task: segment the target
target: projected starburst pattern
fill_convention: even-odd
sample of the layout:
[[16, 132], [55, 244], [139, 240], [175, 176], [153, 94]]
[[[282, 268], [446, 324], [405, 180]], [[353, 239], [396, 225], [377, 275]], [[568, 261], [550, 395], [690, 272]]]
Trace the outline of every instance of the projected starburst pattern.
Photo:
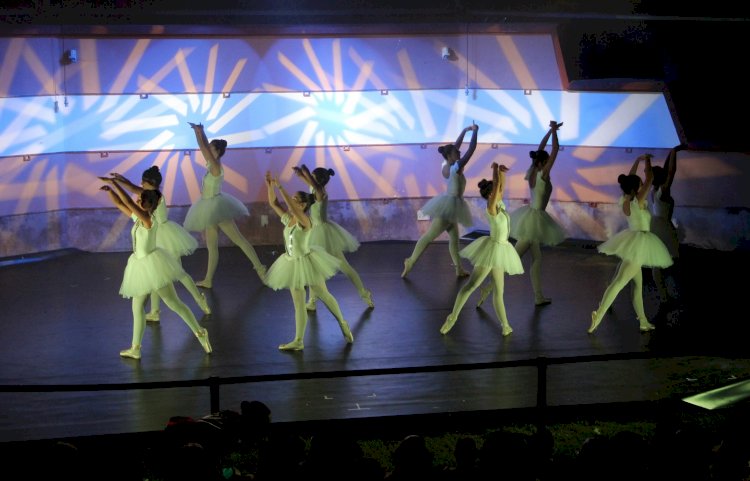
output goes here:
[[[470, 38], [477, 59], [459, 51], [456, 63], [443, 62], [439, 53], [443, 45], [463, 38], [288, 39], [210, 40], [84, 39], [60, 45], [61, 39], [22, 39], [0, 40], [4, 69], [0, 76], [0, 92], [8, 96], [0, 102], [0, 187], [0, 214], [7, 215], [80, 205], [77, 199], [98, 199], [96, 176], [114, 169], [137, 180], [142, 170], [154, 162], [168, 170], [166, 199], [196, 199], [202, 172], [196, 169], [197, 155], [186, 158], [182, 151], [195, 148], [195, 139], [186, 122], [203, 122], [209, 137], [225, 137], [231, 148], [272, 149], [283, 147], [322, 149], [348, 183], [347, 198], [361, 198], [369, 195], [429, 195], [434, 188], [410, 188], [409, 178], [440, 187], [442, 181], [415, 164], [410, 149], [398, 149], [399, 145], [453, 142], [464, 125], [481, 124], [481, 143], [537, 145], [551, 118], [565, 121], [560, 142], [575, 146], [668, 148], [679, 142], [664, 97], [659, 93], [569, 93], [560, 91], [559, 73], [549, 35], [527, 36], [479, 36]], [[226, 163], [228, 189], [246, 194], [262, 172], [234, 169]], [[59, 66], [57, 51], [78, 47], [80, 63]], [[368, 156], [335, 156], [335, 146], [367, 147]], [[274, 164], [289, 167], [301, 158], [300, 150], [290, 150], [289, 159], [273, 158]], [[46, 68], [42, 59], [53, 57], [53, 67]], [[384, 188], [385, 170], [393, 183]]]

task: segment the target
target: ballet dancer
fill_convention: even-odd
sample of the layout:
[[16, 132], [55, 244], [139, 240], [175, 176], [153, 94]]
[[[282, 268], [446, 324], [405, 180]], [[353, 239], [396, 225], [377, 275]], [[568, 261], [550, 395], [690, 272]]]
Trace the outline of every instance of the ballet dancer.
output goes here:
[[214, 139], [209, 142], [207, 138], [202, 124], [189, 123], [195, 134], [199, 147], [206, 162], [207, 171], [203, 178], [201, 197], [189, 208], [183, 225], [188, 231], [204, 232], [206, 245], [208, 252], [208, 264], [206, 274], [204, 279], [196, 283], [199, 287], [212, 288], [214, 275], [218, 265], [219, 255], [218, 242], [218, 233], [219, 229], [236, 245], [242, 250], [249, 259], [261, 280], [265, 278], [266, 268], [260, 261], [255, 249], [239, 230], [234, 219], [238, 217], [250, 215], [248, 209], [240, 200], [229, 194], [221, 192], [224, 175], [221, 159], [226, 152], [227, 142], [222, 139]]
[[[312, 225], [309, 235], [309, 245], [319, 245], [330, 254], [338, 258], [340, 262], [340, 269], [356, 287], [361, 298], [365, 301], [369, 308], [374, 308], [374, 304], [371, 291], [365, 288], [360, 276], [347, 260], [345, 256], [346, 252], [355, 252], [361, 244], [350, 233], [337, 223], [328, 219], [327, 211], [328, 207], [328, 195], [325, 187], [335, 173], [333, 169], [319, 167], [310, 172], [307, 166], [303, 164], [299, 167], [294, 167], [294, 173], [307, 184], [316, 201], [309, 208]], [[316, 310], [316, 298], [311, 289], [308, 294], [307, 310]]]
[[[153, 214], [154, 221], [158, 224], [158, 234], [156, 240], [157, 247], [161, 247], [174, 256], [181, 265], [181, 257], [192, 254], [198, 248], [198, 241], [181, 225], [168, 219], [168, 210], [164, 196], [160, 196], [159, 203]], [[162, 176], [158, 166], [152, 166], [142, 173], [141, 186], [137, 185], [118, 173], [110, 173], [111, 177], [115, 178], [126, 190], [138, 196], [144, 190], [161, 190]], [[198, 289], [192, 277], [186, 272], [179, 280], [186, 289], [192, 296], [205, 315], [210, 315], [211, 311], [204, 294]], [[146, 321], [155, 322], [160, 321], [160, 298], [157, 292], [153, 291], [150, 297], [150, 311], [145, 316]]]
[[[674, 206], [674, 200], [671, 194], [671, 187], [677, 170], [676, 153], [684, 149], [686, 145], [680, 145], [670, 149], [663, 166], [652, 166], [653, 178], [651, 194], [651, 231], [660, 238], [667, 248], [675, 264], [679, 257], [679, 240], [677, 230], [672, 221]], [[652, 274], [661, 304], [669, 301], [669, 294], [664, 279], [664, 270], [659, 268], [652, 268]]]
[[[468, 226], [472, 225], [472, 219], [470, 207], [463, 197], [466, 181], [464, 174], [464, 168], [472, 156], [476, 147], [478, 131], [478, 126], [474, 123], [461, 131], [455, 143], [441, 146], [437, 149], [444, 159], [442, 166], [442, 176], [448, 180], [448, 187], [447, 192], [432, 198], [422, 207], [422, 212], [432, 218], [431, 224], [427, 231], [420, 237], [410, 257], [404, 259], [404, 268], [400, 277], [406, 278], [428, 245], [443, 232], [447, 232], [449, 236], [449, 251], [456, 270], [457, 277], [464, 277], [469, 274], [463, 269], [458, 251], [459, 245], [459, 223]], [[473, 132], [469, 147], [465, 155], [461, 156], [460, 150], [465, 134], [469, 131]]]
[[131, 233], [133, 251], [128, 260], [119, 292], [123, 297], [132, 299], [133, 329], [131, 347], [120, 352], [120, 356], [135, 359], [141, 359], [141, 346], [145, 328], [144, 305], [151, 292], [156, 290], [167, 306], [181, 317], [197, 338], [206, 353], [210, 354], [212, 350], [207, 330], [200, 326], [191, 310], [183, 303], [177, 294], [173, 282], [182, 278], [185, 272], [174, 257], [156, 245], [158, 225], [152, 218], [162, 193], [154, 189], [143, 189], [137, 201], [133, 200], [115, 178], [99, 177], [109, 185], [103, 185], [100, 189], [107, 192], [113, 204], [124, 214], [132, 218], [134, 222]]
[[[530, 269], [530, 276], [536, 306], [543, 306], [551, 303], [551, 299], [546, 297], [542, 293], [541, 280], [541, 270], [542, 258], [541, 245], [553, 246], [562, 242], [566, 236], [564, 229], [545, 211], [553, 189], [550, 174], [559, 150], [557, 131], [563, 125], [553, 120], [549, 125], [549, 129], [535, 151], [530, 151], [531, 165], [527, 171], [525, 178], [528, 182], [531, 194], [531, 203], [515, 210], [511, 215], [510, 237], [516, 240], [515, 247], [516, 251], [521, 258], [530, 250], [532, 259]], [[493, 285], [487, 284], [480, 289], [479, 308], [491, 291]], [[545, 148], [551, 136], [552, 146], [550, 153], [546, 152]]]
[[[268, 202], [284, 224], [283, 237], [285, 245], [285, 252], [279, 256], [269, 269], [264, 282], [274, 290], [289, 289], [292, 297], [295, 313], [295, 338], [290, 342], [278, 346], [281, 351], [299, 351], [304, 349], [304, 338], [308, 317], [305, 301], [305, 290], [308, 286], [317, 298], [321, 300], [338, 322], [343, 335], [347, 343], [353, 343], [353, 336], [347, 322], [344, 318], [337, 301], [327, 289], [326, 280], [334, 275], [340, 268], [340, 261], [320, 247], [309, 245], [309, 234], [312, 224], [307, 212], [314, 200], [313, 195], [301, 191], [290, 197], [276, 177], [267, 172], [265, 178], [268, 194]], [[276, 195], [277, 188], [287, 207], [283, 208]]]
[[[643, 305], [642, 267], [654, 267], [665, 268], [672, 265], [672, 259], [666, 246], [656, 235], [650, 232], [651, 216], [646, 198], [652, 183], [653, 177], [651, 154], [643, 154], [636, 159], [628, 175], [622, 174], [617, 178], [623, 193], [619, 203], [628, 222], [628, 228], [616, 234], [598, 246], [598, 251], [607, 255], [613, 255], [620, 258], [615, 275], [605, 291], [597, 309], [591, 313], [591, 324], [588, 330], [589, 334], [593, 333], [599, 326], [605, 314], [621, 290], [632, 280], [634, 284], [632, 294], [632, 304], [638, 318], [640, 332], [652, 331], [656, 327], [648, 321]], [[645, 182], [636, 174], [640, 161], [645, 163]]]
[[455, 300], [452, 311], [440, 329], [441, 334], [446, 334], [452, 329], [467, 299], [486, 277], [491, 274], [493, 290], [493, 306], [502, 328], [502, 335], [507, 336], [514, 332], [508, 321], [504, 303], [504, 276], [520, 274], [524, 272], [520, 257], [508, 239], [510, 219], [502, 199], [504, 190], [506, 166], [492, 163], [492, 181], [482, 180], [478, 185], [482, 197], [487, 200], [486, 215], [490, 229], [490, 235], [480, 237], [461, 250], [460, 255], [469, 260], [474, 267], [469, 280], [460, 290]]

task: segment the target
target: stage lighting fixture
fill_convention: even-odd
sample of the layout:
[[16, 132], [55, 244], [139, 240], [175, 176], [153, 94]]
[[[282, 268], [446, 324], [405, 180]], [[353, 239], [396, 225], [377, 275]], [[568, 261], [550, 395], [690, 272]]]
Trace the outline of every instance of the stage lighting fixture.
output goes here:
[[232, 95], [228, 92], [223, 92], [222, 95], [223, 98], [230, 98], [230, 95]]
[[109, 152], [100, 152], [100, 158], [107, 158], [109, 154], [107, 153]]
[[389, 90], [387, 89], [381, 89], [381, 95], [389, 95]]
[[498, 145], [497, 143], [493, 143], [492, 145], [491, 143], [491, 148], [494, 149], [498, 149]]
[[23, 161], [26, 162], [27, 162], [31, 160], [31, 156], [29, 155], [23, 155]]
[[303, 94], [304, 97], [310, 97], [311, 93], [310, 91], [304, 91]]
[[420, 148], [424, 150], [425, 149], [427, 149], [427, 145], [426, 144], [422, 144], [421, 143]]
[[270, 148], [265, 148], [265, 152], [266, 154], [270, 154], [272, 153], [272, 149]]
[[140, 99], [148, 99], [148, 97], [149, 95], [145, 93], [142, 93], [139, 95]]
[[350, 152], [350, 146], [346, 145], [348, 146], [343, 146], [343, 150], [348, 152], [349, 150]]
[[532, 95], [532, 90], [530, 89], [524, 89], [524, 95]]
[[184, 151], [184, 156], [189, 157], [190, 157], [191, 153], [190, 151]]
[[442, 54], [442, 59], [445, 60], [450, 60], [451, 56], [451, 51], [449, 47], [443, 47], [441, 52]]
[[683, 398], [682, 401], [709, 410], [728, 407], [732, 406], [741, 402], [745, 402], [750, 396], [750, 381], [745, 380], [726, 386]]

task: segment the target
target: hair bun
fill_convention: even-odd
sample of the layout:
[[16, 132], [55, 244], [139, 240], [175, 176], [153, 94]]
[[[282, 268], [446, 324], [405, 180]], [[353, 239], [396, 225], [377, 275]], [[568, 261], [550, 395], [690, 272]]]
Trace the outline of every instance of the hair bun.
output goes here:
[[335, 171], [334, 170], [329, 168], [327, 171], [329, 175], [329, 176], [333, 176], [335, 175]]
[[534, 150], [530, 151], [529, 152], [529, 157], [532, 159], [536, 159], [537, 155], [537, 151], [532, 151]]

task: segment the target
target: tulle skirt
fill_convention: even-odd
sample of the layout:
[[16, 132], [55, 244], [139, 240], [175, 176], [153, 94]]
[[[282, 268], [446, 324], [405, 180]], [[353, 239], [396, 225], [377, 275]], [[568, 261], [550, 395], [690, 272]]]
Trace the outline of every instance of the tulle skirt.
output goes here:
[[337, 255], [343, 252], [354, 252], [359, 248], [360, 244], [355, 237], [351, 235], [348, 231], [338, 224], [332, 221], [328, 221], [313, 226], [309, 233], [309, 245], [322, 247], [327, 252], [333, 255]]
[[158, 226], [156, 241], [156, 246], [164, 249], [175, 257], [180, 257], [191, 254], [198, 248], [198, 242], [184, 227], [173, 221], [169, 220]]
[[460, 256], [467, 259], [474, 266], [500, 268], [509, 275], [524, 274], [523, 266], [520, 258], [512, 244], [506, 241], [495, 241], [489, 236], [482, 236], [473, 241], [459, 252]]
[[520, 241], [527, 241], [538, 242], [544, 245], [556, 245], [562, 242], [566, 237], [566, 233], [560, 224], [544, 210], [539, 209], [535, 209], [527, 205], [517, 209], [511, 214], [510, 233], [510, 237]]
[[459, 223], [465, 226], [469, 226], [473, 225], [473, 221], [470, 208], [468, 202], [461, 197], [447, 194], [441, 194], [429, 200], [421, 209], [423, 213], [433, 218], [439, 218], [455, 224]]
[[651, 232], [657, 236], [666, 246], [672, 258], [675, 259], [679, 257], [679, 240], [677, 230], [672, 223], [672, 222], [664, 217], [652, 216], [651, 221]]
[[157, 247], [154, 251], [141, 258], [137, 258], [134, 253], [130, 255], [124, 273], [119, 293], [125, 299], [148, 294], [172, 283], [182, 277], [186, 273], [177, 260], [166, 251]]
[[317, 246], [311, 246], [308, 254], [294, 257], [285, 253], [275, 260], [268, 270], [265, 279], [266, 285], [275, 290], [296, 288], [302, 289], [310, 285], [320, 285], [337, 273], [340, 267], [340, 260]]
[[197, 232], [204, 231], [207, 227], [216, 225], [224, 221], [230, 220], [242, 216], [248, 216], [249, 212], [246, 206], [238, 199], [229, 194], [224, 193], [220, 193], [215, 196], [210, 198], [202, 198], [197, 201], [189, 208], [183, 225], [187, 230]]
[[616, 234], [606, 241], [600, 244], [597, 249], [600, 253], [617, 256], [624, 261], [632, 262], [640, 265], [644, 267], [654, 267], [665, 268], [671, 266], [673, 262], [672, 258], [667, 248], [661, 240], [654, 234], [650, 232], [628, 230], [624, 230]]

